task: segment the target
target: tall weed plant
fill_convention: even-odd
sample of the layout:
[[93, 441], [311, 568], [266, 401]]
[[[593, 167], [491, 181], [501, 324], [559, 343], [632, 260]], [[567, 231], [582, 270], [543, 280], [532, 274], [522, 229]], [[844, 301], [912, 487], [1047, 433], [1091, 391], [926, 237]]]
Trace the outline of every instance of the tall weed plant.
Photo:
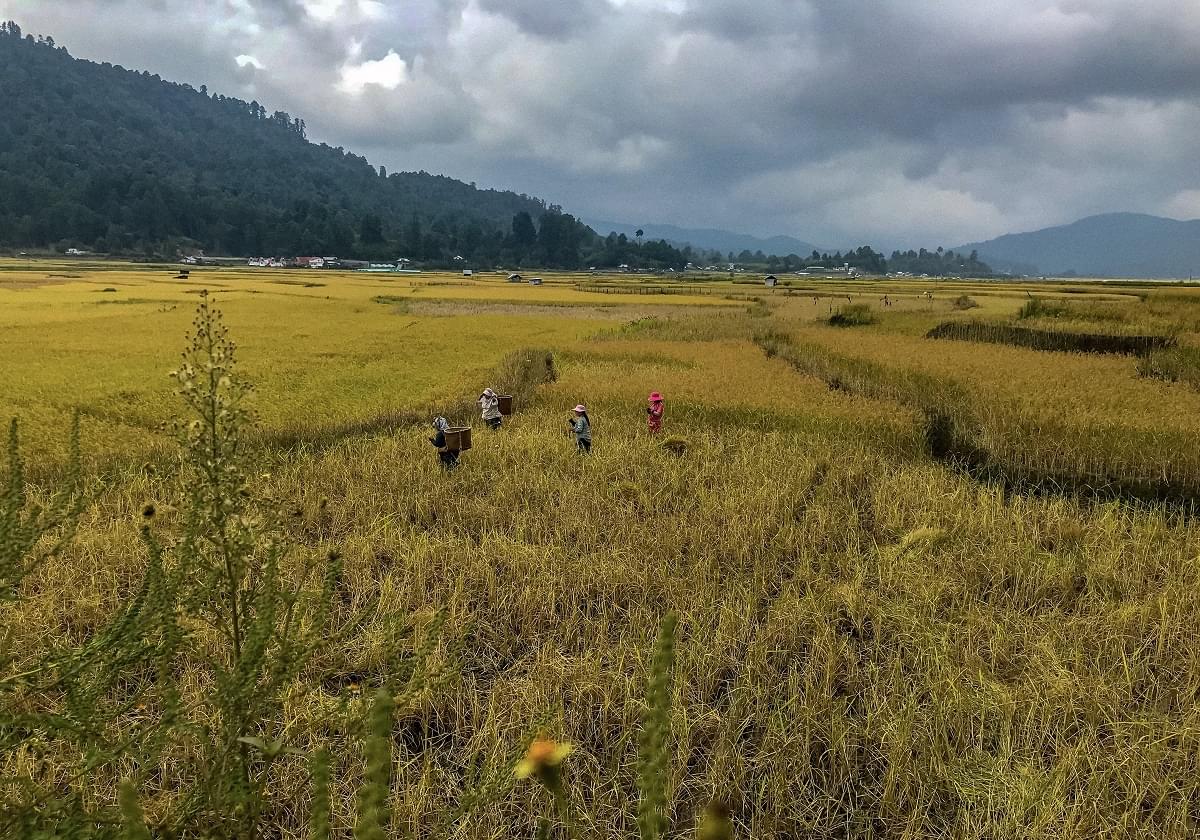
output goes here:
[[[154, 527], [156, 506], [145, 506], [141, 531], [148, 562], [140, 586], [114, 619], [79, 648], [48, 651], [36, 665], [14, 672], [6, 658], [0, 684], [0, 744], [55, 760], [57, 772], [28, 778], [4, 777], [0, 827], [16, 836], [190, 836], [252, 838], [273, 834], [278, 811], [294, 809], [296, 803], [275, 801], [274, 784], [284, 759], [304, 755], [282, 712], [285, 698], [307, 666], [339, 643], [329, 616], [342, 565], [336, 551], [311, 567], [313, 579], [289, 580], [280, 563], [288, 549], [269, 507], [253, 497], [246, 478], [245, 433], [252, 420], [245, 401], [251, 389], [237, 369], [235, 349], [220, 314], [204, 295], [181, 364], [172, 374], [188, 414], [179, 424], [183, 522], [179, 533], [162, 537]], [[26, 499], [16, 424], [10, 431], [9, 467], [0, 504], [0, 581], [6, 599], [20, 599], [22, 585], [35, 569], [55, 557], [81, 513], [78, 475], [43, 508]], [[184, 703], [183, 679], [204, 685], [198, 700]], [[327, 766], [319, 757], [312, 760], [314, 782], [328, 785]], [[324, 798], [314, 795], [313, 825], [326, 825]], [[73, 464], [78, 465], [77, 437], [72, 436]], [[408, 688], [420, 681], [419, 669], [413, 669]], [[79, 756], [73, 767], [62, 766], [68, 755]], [[119, 786], [95, 782], [121, 777]]]

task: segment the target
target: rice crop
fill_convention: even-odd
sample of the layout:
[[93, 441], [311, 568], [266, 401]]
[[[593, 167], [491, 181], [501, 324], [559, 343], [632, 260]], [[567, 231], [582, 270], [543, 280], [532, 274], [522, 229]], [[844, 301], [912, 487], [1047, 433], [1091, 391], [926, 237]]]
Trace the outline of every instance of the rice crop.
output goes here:
[[1182, 430], [1173, 437], [1170, 430], [1156, 430], [1138, 441], [1126, 430], [1090, 428], [1054, 423], [1052, 417], [1032, 411], [1019, 401], [992, 393], [982, 398], [979, 390], [955, 379], [946, 379], [869, 360], [833, 353], [818, 344], [795, 344], [787, 333], [763, 333], [757, 341], [767, 354], [785, 359], [800, 370], [823, 379], [832, 390], [894, 401], [924, 414], [925, 436], [929, 455], [965, 466], [975, 476], [999, 480], [1005, 487], [1081, 493], [1087, 496], [1168, 502], [1193, 512], [1200, 503], [1200, 476], [1193, 461], [1180, 457], [1184, 439]]
[[[87, 270], [68, 283], [9, 290], [22, 314], [4, 308], [5, 326], [31, 325], [1, 349], [29, 372], [3, 384], [3, 408], [19, 405], [34, 451], [1, 484], [0, 835], [91, 836], [434, 837], [1191, 838], [1200, 830], [1200, 672], [1191, 631], [1200, 619], [1200, 526], [1188, 512], [1153, 502], [1028, 493], [971, 475], [931, 450], [937, 410], [949, 418], [948, 449], [968, 441], [1002, 465], [1069, 474], [1190, 480], [1200, 473], [1188, 447], [1200, 394], [1138, 375], [1133, 359], [921, 338], [955, 306], [952, 291], [852, 331], [814, 324], [812, 302], [796, 298], [710, 310], [684, 306], [646, 315], [632, 294], [625, 321], [488, 310], [495, 291], [485, 286], [468, 313], [427, 317], [370, 301], [381, 293], [459, 301], [463, 286], [386, 287], [335, 273], [271, 296], [251, 277], [214, 292], [252, 392], [222, 391], [216, 411], [251, 412], [214, 461], [185, 421], [182, 448], [160, 422], [185, 413], [179, 354], [197, 299], [183, 290], [154, 293], [170, 303], [96, 307]], [[474, 424], [475, 446], [447, 473], [428, 442], [433, 411]], [[235, 654], [219, 604], [245, 596], [270, 655]], [[82, 418], [82, 472], [37, 470], [43, 452], [65, 450], [72, 404], [110, 408]], [[482, 427], [471, 401], [483, 382], [513, 392], [518, 411], [494, 434]], [[587, 403], [595, 437], [591, 456], [577, 456], [565, 422], [576, 402]], [[990, 284], [979, 309], [1016, 311], [1025, 292]], [[242, 578], [201, 562], [219, 544], [256, 573]], [[645, 396], [656, 389], [667, 397], [662, 437], [646, 429]], [[232, 511], [232, 542], [207, 526]], [[107, 271], [134, 292], [153, 281]]]
[[475, 311], [449, 318], [406, 314], [407, 295], [397, 295], [386, 306], [371, 302], [381, 293], [374, 283], [349, 273], [319, 289], [281, 292], [270, 279], [241, 280], [234, 272], [210, 272], [213, 281], [185, 287], [144, 272], [122, 274], [121, 306], [96, 306], [88, 278], [70, 285], [0, 292], [8, 297], [0, 313], [0, 353], [12, 375], [0, 379], [0, 406], [5, 416], [20, 416], [29, 430], [25, 441], [33, 462], [39, 466], [55, 460], [73, 410], [81, 411], [85, 456], [94, 467], [118, 458], [134, 458], [150, 445], [170, 442], [160, 428], [170, 417], [170, 402], [163, 399], [165, 364], [189, 323], [198, 291], [209, 285], [231, 328], [238, 333], [240, 356], [260, 395], [256, 407], [262, 433], [292, 440], [359, 423], [366, 418], [395, 415], [426, 406], [444, 394], [484, 387], [478, 381], [507, 355], [540, 339], [569, 343], [592, 332], [600, 318], [558, 318], [553, 307], [518, 313], [489, 311], [486, 286]]
[[[1088, 476], [1086, 483], [1101, 487], [1113, 480], [1186, 487], [1195, 486], [1200, 469], [1189, 442], [1196, 434], [1200, 401], [1193, 391], [1137, 375], [1136, 361], [1119, 355], [1044, 352], [1004, 345], [954, 341], [932, 342], [917, 335], [877, 328], [848, 332], [789, 318], [783, 321], [783, 336], [804, 346], [800, 355], [826, 382], [836, 378], [820, 367], [826, 357], [847, 360], [876, 372], [886, 398], [903, 400], [907, 406], [936, 403], [942, 394], [961, 394], [956, 404], [966, 407], [970, 415], [981, 417], [988, 432], [986, 449], [1012, 464], [1023, 464], [1021, 472]], [[879, 326], [891, 327], [892, 317]]]

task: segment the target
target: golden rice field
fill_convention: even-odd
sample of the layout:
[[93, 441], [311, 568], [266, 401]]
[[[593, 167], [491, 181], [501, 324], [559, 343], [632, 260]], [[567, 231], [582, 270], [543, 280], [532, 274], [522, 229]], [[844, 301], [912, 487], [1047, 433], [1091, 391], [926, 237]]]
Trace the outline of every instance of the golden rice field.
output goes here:
[[[548, 275], [540, 288], [480, 277], [195, 269], [185, 284], [171, 268], [0, 262], [0, 409], [20, 418], [29, 499], [46, 502], [62, 480], [70, 412], [80, 409], [87, 496], [72, 538], [0, 600], [0, 836], [122, 836], [135, 823], [155, 836], [369, 837], [1150, 838], [1200, 837], [1200, 531], [1184, 491], [1200, 481], [1195, 442], [1200, 395], [1184, 383], [1139, 377], [1137, 359], [923, 338], [947, 319], [1012, 323], [1030, 294], [1071, 301], [1071, 313], [1172, 334], [1188, 345], [1200, 318], [1200, 290], [1127, 285], [812, 280], [775, 292], [741, 283], [599, 278], [629, 294], [578, 290], [598, 278]], [[258, 421], [238, 459], [250, 563], [296, 584], [305, 627], [324, 614], [329, 636], [292, 670], [262, 670], [246, 718], [233, 726], [222, 663], [239, 662], [195, 570], [179, 577], [179, 605], [162, 610], [155, 576], [211, 555], [189, 543], [199, 488], [165, 423], [187, 414], [168, 372], [179, 368], [202, 286], [224, 314]], [[931, 413], [945, 408], [1002, 469], [1022, 469], [1026, 485], [977, 472], [930, 446]], [[1088, 491], [1088, 476], [1153, 469], [1174, 480], [1162, 502]], [[140, 595], [159, 622], [138, 658], [120, 661], [111, 622]], [[427, 440], [434, 411], [473, 426], [474, 447], [445, 473]], [[470, 402], [487, 384], [519, 395], [517, 411], [497, 433], [484, 428]], [[536, 735], [572, 749], [523, 779], [517, 764]], [[253, 807], [217, 808], [244, 795], [224, 788], [211, 768], [237, 766], [254, 782]], [[566, 418], [581, 400], [593, 419], [594, 452], [577, 456]], [[823, 323], [847, 298], [871, 304], [876, 323], [839, 329]], [[308, 605], [329, 552], [341, 557], [326, 613]], [[666, 394], [663, 440], [645, 431], [648, 391]], [[654, 639], [668, 613], [679, 619], [670, 657]], [[1080, 477], [1076, 486], [1027, 484], [1036, 475]], [[716, 800], [728, 807], [729, 826], [701, 815]], [[87, 662], [121, 673], [75, 679]], [[96, 718], [100, 731], [82, 735], [68, 723]], [[675, 281], [680, 294], [636, 293]], [[379, 717], [378, 688], [396, 707]], [[247, 570], [244, 591], [267, 585]]]
[[[989, 449], [1034, 471], [1056, 474], [1073, 471], [1091, 476], [1098, 482], [1113, 476], [1192, 485], [1200, 474], [1200, 459], [1194, 446], [1200, 412], [1200, 393], [1179, 384], [1139, 377], [1136, 357], [1081, 353], [1046, 353], [1019, 347], [961, 341], [931, 341], [923, 335], [934, 323], [949, 318], [978, 318], [973, 312], [949, 314], [928, 303], [919, 320], [915, 314], [899, 313], [872, 329], [842, 329], [817, 322], [802, 302], [780, 307], [776, 322], [795, 339], [836, 357], [881, 365], [902, 389], [919, 389], [927, 398], [961, 388], [978, 417]], [[1164, 325], [1168, 305], [1155, 303], [1152, 295], [1148, 301], [1103, 302], [1113, 320], [1125, 315], [1118, 325], [1138, 332], [1177, 334], [1183, 343], [1191, 342], [1196, 309], [1182, 303], [1174, 304], [1170, 328]], [[1077, 321], [1057, 325], [1065, 332], [1079, 332]], [[1033, 320], [1029, 325], [1054, 328], [1055, 323]], [[1108, 320], [1087, 326], [1107, 332]], [[1010, 311], [1023, 303], [1021, 298], [1011, 298]], [[919, 382], [902, 385], [912, 375], [923, 377]]]
[[[575, 291], [570, 284], [553, 282], [537, 288], [494, 281], [464, 287], [462, 278], [315, 272], [194, 270], [189, 281], [177, 281], [174, 267], [102, 271], [65, 266], [29, 272], [12, 260], [0, 270], [0, 355], [9, 374], [0, 380], [0, 406], [25, 418], [33, 435], [26, 438], [31, 454], [53, 458], [74, 409], [82, 411], [84, 447], [93, 457], [136, 454], [164, 439], [158, 428], [175, 411], [167, 378], [202, 287], [212, 291], [237, 339], [245, 369], [260, 391], [256, 406], [264, 431], [309, 436], [352, 420], [425, 405], [437, 397], [469, 391], [508, 352], [525, 345], [570, 343], [613, 317], [613, 297]], [[714, 306], [708, 297], [669, 297], [651, 306]], [[43, 437], [57, 429], [58, 439]]]

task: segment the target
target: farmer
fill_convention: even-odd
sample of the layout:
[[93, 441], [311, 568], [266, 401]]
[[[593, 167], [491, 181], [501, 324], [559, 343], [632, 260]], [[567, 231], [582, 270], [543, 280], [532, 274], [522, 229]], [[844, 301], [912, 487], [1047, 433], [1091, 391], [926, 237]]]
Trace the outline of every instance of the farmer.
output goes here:
[[591, 449], [591, 431], [590, 420], [586, 408], [582, 403], [574, 407], [574, 416], [569, 422], [577, 442], [577, 453], [582, 454], [589, 454]]
[[490, 430], [495, 430], [499, 429], [502, 423], [502, 416], [499, 407], [499, 398], [491, 388], [485, 388], [478, 401], [482, 414], [482, 418]]
[[655, 434], [661, 431], [664, 412], [664, 402], [661, 393], [655, 391], [650, 394], [648, 398], [649, 405], [647, 409], [648, 428], [651, 434]]
[[439, 416], [434, 418], [433, 423], [435, 435], [429, 439], [430, 443], [436, 447], [440, 463], [444, 469], [450, 470], [457, 466], [459, 462], [460, 453], [457, 449], [451, 450], [447, 446], [446, 432], [449, 428], [449, 424], [445, 417]]

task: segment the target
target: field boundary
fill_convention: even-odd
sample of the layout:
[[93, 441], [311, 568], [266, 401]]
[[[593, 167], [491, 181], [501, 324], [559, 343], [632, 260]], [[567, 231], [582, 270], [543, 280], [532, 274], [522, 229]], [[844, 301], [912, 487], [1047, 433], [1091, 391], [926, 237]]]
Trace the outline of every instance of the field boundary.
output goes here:
[[[971, 407], [971, 397], [959, 384], [917, 372], [893, 370], [874, 362], [841, 356], [817, 344], [796, 345], [788, 334], [771, 331], [755, 334], [754, 341], [769, 356], [778, 356], [801, 372], [822, 379], [830, 388], [851, 394], [892, 401], [919, 411], [924, 417], [923, 435], [929, 456], [983, 483], [998, 484], [1007, 492], [1062, 496], [1137, 504], [1164, 504], [1191, 517], [1200, 511], [1200, 487], [1194, 481], [1166, 476], [1156, 477], [1120, 475], [1112, 465], [1095, 473], [1081, 470], [1041, 470], [1006, 459], [987, 445], [986, 418]], [[998, 412], [991, 408], [987, 416], [993, 418]]]
[[1174, 337], [1161, 335], [1123, 335], [1108, 333], [1092, 333], [1022, 327], [1013, 325], [963, 321], [948, 321], [938, 325], [926, 333], [926, 338], [956, 340], [1004, 344], [1042, 351], [1129, 355], [1144, 355], [1153, 351], [1174, 347], [1178, 343]]

